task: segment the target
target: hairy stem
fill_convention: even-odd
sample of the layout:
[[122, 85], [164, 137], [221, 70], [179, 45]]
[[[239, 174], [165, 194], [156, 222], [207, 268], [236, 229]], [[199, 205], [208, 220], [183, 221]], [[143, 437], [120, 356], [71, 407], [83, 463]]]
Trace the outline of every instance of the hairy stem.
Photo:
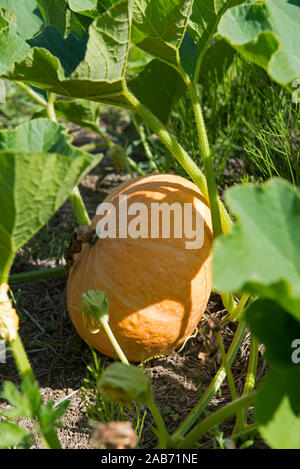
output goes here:
[[49, 106], [48, 105], [48, 102], [41, 96], [37, 93], [29, 86], [22, 82], [17, 81], [13, 82], [19, 87], [22, 89], [32, 98], [39, 104], [45, 107]]
[[18, 333], [16, 339], [14, 342], [10, 342], [10, 348], [12, 352], [19, 372], [22, 379], [29, 377], [32, 382], [34, 382], [35, 378], [28, 358], [24, 348], [20, 337]]
[[[213, 397], [217, 392], [220, 388], [226, 376], [226, 372], [223, 364], [219, 369], [214, 378], [208, 387], [199, 400], [197, 404], [187, 417], [184, 420], [173, 435], [174, 438], [180, 437], [184, 436], [200, 417], [203, 412]], [[245, 333], [246, 325], [244, 322], [240, 322], [233, 340], [229, 349], [226, 355], [226, 359], [229, 366], [233, 363], [241, 344]]]
[[[139, 102], [126, 88], [123, 91], [128, 101], [137, 113], [141, 116], [144, 121], [160, 139], [164, 145], [168, 148], [173, 155], [179, 162], [183, 168], [191, 178], [196, 185], [197, 185], [208, 202], [209, 200], [208, 189], [205, 176], [204, 175], [195, 163], [162, 123], [157, 119], [155, 115]], [[220, 200], [220, 213], [223, 232], [227, 232], [232, 224], [232, 222], [227, 211]]]
[[150, 164], [150, 168], [156, 172], [158, 172], [158, 169], [153, 157], [149, 144], [148, 144], [145, 132], [143, 125], [138, 122], [134, 115], [134, 113], [131, 113], [133, 123], [140, 137], [146, 155], [148, 159]]
[[207, 184], [209, 200], [210, 204], [214, 237], [219, 236], [222, 232], [220, 213], [220, 209], [216, 183], [212, 159], [209, 145], [206, 130], [201, 106], [198, 97], [196, 89], [193, 84], [189, 80], [188, 87], [193, 109], [196, 125], [202, 157]]
[[157, 427], [157, 434], [159, 442], [158, 447], [160, 449], [165, 449], [168, 447], [168, 443], [170, 439], [170, 436], [167, 431], [162, 417], [160, 412], [157, 406], [154, 402], [153, 400], [146, 404], [152, 414], [156, 423]]
[[21, 273], [13, 274], [9, 276], [9, 284], [14, 283], [23, 283], [46, 278], [50, 278], [58, 276], [64, 276], [65, 274], [65, 270], [64, 266], [56, 266], [58, 267], [51, 268], [47, 268], [39, 270]]
[[47, 112], [48, 116], [50, 120], [56, 123], [58, 122], [56, 116], [54, 102], [55, 104], [55, 94], [53, 93], [49, 93], [48, 97]]
[[[242, 395], [245, 396], [250, 393], [254, 391], [256, 379], [256, 375], [258, 362], [258, 347], [259, 343], [251, 332], [250, 341], [250, 351], [248, 369], [245, 384]], [[244, 408], [242, 415], [243, 425], [247, 424], [247, 413]], [[237, 433], [238, 431], [240, 429], [237, 429]]]
[[254, 403], [256, 395], [255, 393], [251, 393], [246, 396], [239, 398], [205, 418], [205, 419], [195, 426], [193, 430], [179, 443], [178, 448], [185, 448], [183, 449], [193, 448], [200, 438], [204, 435], [210, 430], [221, 423], [225, 420], [241, 410], [250, 406]]
[[[231, 394], [232, 401], [237, 400], [238, 396], [236, 388], [230, 366], [227, 360], [225, 351], [222, 338], [220, 332], [217, 332], [216, 336], [220, 349], [222, 358], [222, 362], [225, 370], [229, 386]], [[237, 429], [240, 430], [243, 428], [243, 422], [241, 410], [237, 409], [236, 418], [237, 425]]]

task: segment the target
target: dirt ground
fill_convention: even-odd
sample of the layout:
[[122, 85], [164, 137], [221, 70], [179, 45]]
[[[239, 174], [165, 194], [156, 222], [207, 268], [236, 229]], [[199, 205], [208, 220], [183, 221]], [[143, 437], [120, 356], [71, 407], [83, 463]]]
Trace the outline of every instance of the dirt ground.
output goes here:
[[[52, 399], [56, 404], [67, 398], [71, 400], [69, 408], [62, 420], [63, 427], [58, 431], [63, 448], [81, 449], [91, 447], [94, 424], [86, 417], [86, 406], [82, 398], [81, 389], [83, 381], [87, 374], [86, 366], [92, 363], [92, 357], [89, 348], [78, 336], [69, 319], [66, 307], [65, 292], [66, 281], [63, 277], [11, 285], [17, 304], [17, 309], [20, 316], [20, 334], [41, 387], [42, 396], [46, 401]], [[204, 317], [199, 325], [199, 332], [196, 337], [190, 339], [182, 350], [167, 357], [152, 359], [145, 364], [145, 369], [151, 378], [156, 402], [162, 413], [169, 431], [173, 432], [197, 402], [200, 391], [205, 389], [212, 379], [220, 364], [218, 355], [204, 361], [201, 354], [206, 353], [208, 348], [207, 336], [204, 331], [207, 317], [221, 317], [224, 313], [220, 299], [217, 295], [212, 295]], [[12, 272], [16, 273], [63, 264], [62, 251], [76, 223], [70, 202], [67, 201], [44, 228], [21, 250], [16, 258]], [[105, 197], [109, 189], [129, 178], [127, 174], [116, 174], [111, 167], [111, 162], [105, 159], [81, 182], [80, 189], [90, 215], [94, 214], [97, 206]], [[249, 341], [247, 334], [232, 368], [238, 392], [242, 392], [248, 364]], [[139, 446], [143, 448], [155, 448], [156, 440], [150, 426], [153, 422], [148, 412]], [[0, 379], [10, 379], [18, 382], [18, 375], [12, 358], [8, 352], [7, 364], [0, 364]], [[226, 380], [219, 393], [210, 403], [209, 410], [212, 411], [230, 401], [230, 392]], [[222, 331], [226, 349], [228, 349], [236, 328], [235, 324], [227, 324]], [[201, 447], [213, 447], [216, 438], [210, 434], [201, 440]], [[229, 437], [235, 420], [228, 420], [221, 429], [225, 437]], [[265, 364], [260, 353], [259, 366], [259, 378], [264, 374]], [[101, 363], [111, 363], [110, 359], [98, 354]], [[265, 447], [259, 440], [254, 443], [254, 447]], [[49, 260], [49, 249], [53, 254]], [[0, 408], [7, 405], [2, 401]], [[30, 424], [24, 420], [25, 427]], [[40, 447], [37, 441], [35, 447]]]

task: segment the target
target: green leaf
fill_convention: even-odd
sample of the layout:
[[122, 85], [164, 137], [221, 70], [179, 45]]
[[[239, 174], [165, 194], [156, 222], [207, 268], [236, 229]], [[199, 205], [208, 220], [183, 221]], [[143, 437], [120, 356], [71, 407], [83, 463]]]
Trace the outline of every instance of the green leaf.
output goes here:
[[[43, 24], [42, 18], [40, 16], [37, 9], [37, 4], [36, 0], [27, 0], [23, 1], [9, 0], [0, 0], [0, 8], [4, 8], [15, 14], [17, 19], [18, 35], [25, 39], [30, 38], [40, 30]], [[1, 54], [4, 49], [1, 49]]]
[[185, 33], [189, 17], [194, 0], [135, 0], [133, 7], [133, 16], [132, 39], [140, 48], [146, 51], [171, 65], [178, 65], [179, 61], [179, 49]]
[[67, 0], [36, 0], [43, 17], [44, 21], [46, 25], [55, 25], [59, 30], [62, 36], [64, 36], [66, 31], [67, 23], [67, 9], [68, 5]]
[[15, 14], [11, 14], [6, 10], [0, 8], [0, 48], [1, 52], [0, 59], [0, 74], [5, 72], [15, 61], [21, 60], [25, 58], [30, 49], [29, 45], [17, 34], [17, 19]]
[[217, 84], [222, 81], [226, 72], [231, 64], [232, 64], [235, 52], [233, 48], [224, 40], [219, 40], [211, 45], [207, 50], [203, 58], [200, 71], [199, 78], [199, 82], [203, 84], [207, 83], [210, 80], [215, 80]]
[[63, 67], [66, 76], [70, 76], [79, 64], [84, 58], [86, 50], [87, 40], [87, 36], [79, 40], [72, 33], [66, 38], [64, 39], [56, 26], [52, 25], [44, 27], [42, 31], [32, 39], [27, 41], [30, 46], [37, 48], [42, 48], [46, 49], [54, 56], [58, 58]]
[[32, 382], [31, 378], [25, 378], [22, 382], [21, 386], [22, 394], [18, 389], [16, 385], [10, 381], [4, 381], [3, 386], [2, 393], [1, 391], [0, 396], [8, 401], [12, 408], [1, 411], [0, 415], [3, 415], [11, 419], [22, 417], [33, 418], [36, 416], [42, 402], [40, 394], [38, 385], [36, 381]]
[[295, 352], [294, 343], [295, 339], [299, 339], [299, 352], [300, 350], [300, 322], [295, 320], [293, 317], [272, 300], [258, 299], [249, 306], [246, 311], [246, 319], [250, 326], [251, 330], [260, 342], [266, 346], [265, 357], [269, 364], [274, 368], [278, 368], [284, 370], [297, 367], [300, 365], [293, 360], [293, 353]]
[[60, 426], [57, 420], [61, 418], [64, 414], [69, 406], [70, 402], [69, 400], [64, 400], [66, 401], [61, 402], [55, 410], [54, 407], [54, 402], [49, 400], [46, 404], [42, 403], [39, 408], [38, 413], [39, 421], [43, 434], [47, 434], [49, 432], [53, 431], [54, 428]]
[[13, 130], [6, 130], [0, 131], [0, 150], [18, 151], [31, 153], [56, 153], [67, 156], [71, 158], [82, 157], [82, 156], [86, 157], [92, 161], [94, 157], [82, 152], [78, 148], [71, 145], [72, 136], [68, 135], [65, 127], [59, 124], [54, 123], [48, 119], [41, 118], [26, 122], [17, 127]]
[[24, 124], [13, 131], [4, 131], [0, 133], [0, 195], [2, 203], [2, 208], [0, 214], [0, 274], [5, 277], [8, 273], [15, 252], [40, 229], [63, 203], [81, 179], [97, 164], [101, 157], [84, 153], [70, 145], [70, 138], [64, 134], [65, 129], [61, 126], [45, 119], [38, 119], [28, 123]]
[[97, 7], [97, 0], [69, 0], [69, 5], [70, 9], [76, 12], [83, 12], [86, 10], [92, 10]]
[[185, 38], [181, 47], [180, 53], [182, 62], [185, 69], [192, 79], [195, 73], [199, 76], [200, 70], [202, 65], [203, 74], [205, 74], [205, 65], [202, 63], [205, 52], [209, 48], [212, 39], [216, 31], [219, 22], [224, 12], [234, 4], [238, 3], [242, 3], [243, 0], [195, 0], [193, 6], [192, 12], [189, 19], [188, 28], [188, 34]]
[[275, 81], [285, 85], [290, 85], [295, 79], [300, 77], [300, 51], [298, 45], [300, 41], [300, 4], [299, 0], [288, 1], [276, 0], [265, 0], [264, 2], [258, 1], [235, 7], [228, 11], [223, 17], [220, 23], [218, 31], [221, 35], [229, 41], [232, 46], [248, 59], [263, 67]]
[[111, 400], [123, 403], [129, 407], [132, 400], [138, 403], [148, 404], [152, 399], [152, 393], [150, 380], [139, 368], [132, 365], [128, 365], [118, 362], [111, 365], [104, 370], [99, 381], [99, 388], [102, 393]]
[[129, 51], [129, 53], [127, 65], [127, 73], [134, 72], [132, 73], [136, 74], [140, 73], [153, 58], [148, 54], [144, 51], [136, 46], [132, 46]]
[[5, 416], [10, 419], [15, 419], [21, 417], [25, 417], [32, 418], [34, 414], [33, 413], [28, 399], [26, 395], [21, 394], [16, 386], [10, 381], [3, 381], [3, 388], [0, 394], [0, 396], [8, 401], [12, 408], [2, 410], [0, 413], [1, 416]]
[[291, 313], [299, 320], [300, 316], [300, 200], [299, 191], [284, 180], [274, 178], [261, 185], [252, 184], [236, 186], [226, 192], [225, 198], [229, 207], [238, 220], [229, 234], [216, 239], [213, 252], [213, 263], [214, 285], [217, 290], [223, 292], [246, 292], [274, 300]]
[[[78, 99], [75, 99], [71, 101], [55, 101], [55, 112], [58, 117], [67, 121], [74, 123], [90, 130], [95, 131], [95, 128], [98, 127], [97, 121], [99, 117], [100, 113], [100, 104], [90, 101]], [[47, 117], [47, 111], [44, 107], [40, 112], [34, 114], [33, 118]]]
[[[225, 11], [232, 6], [234, 2], [231, 0], [195, 0], [193, 6], [192, 12], [188, 24], [188, 30], [191, 35], [197, 44], [198, 50], [200, 52], [204, 51], [208, 47], [220, 20]], [[235, 1], [235, 3], [242, 3], [243, 0]]]
[[28, 431], [18, 425], [17, 424], [5, 421], [0, 421], [0, 449], [6, 449], [11, 448], [16, 445], [20, 444], [24, 438], [30, 435]]
[[170, 66], [157, 60], [152, 60], [138, 76], [138, 77], [130, 81], [128, 86], [138, 99], [154, 113], [162, 122], [167, 123], [169, 119], [172, 108], [176, 101], [181, 97], [185, 90], [185, 85], [179, 74]]
[[78, 66], [71, 76], [67, 79], [62, 65], [58, 58], [53, 56], [49, 51], [43, 48], [34, 47], [23, 61], [16, 63], [1, 76], [6, 78], [30, 83], [39, 88], [65, 96], [76, 98], [82, 98], [112, 104], [128, 105], [123, 95], [123, 87], [130, 37], [131, 15], [131, 0], [123, 0], [115, 5], [93, 22], [89, 29], [89, 39], [87, 43], [84, 60]]
[[286, 371], [273, 370], [266, 375], [259, 387], [255, 409], [255, 416], [261, 435], [271, 448], [278, 449], [300, 449], [300, 369], [298, 365], [298, 369]]

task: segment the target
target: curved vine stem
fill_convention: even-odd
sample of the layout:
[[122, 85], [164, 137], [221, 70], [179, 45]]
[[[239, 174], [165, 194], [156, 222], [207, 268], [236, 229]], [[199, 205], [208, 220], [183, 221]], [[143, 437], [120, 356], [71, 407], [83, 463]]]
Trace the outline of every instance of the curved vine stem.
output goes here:
[[210, 430], [217, 425], [221, 423], [235, 413], [239, 412], [244, 409], [252, 405], [255, 401], [256, 393], [251, 393], [232, 402], [207, 417], [195, 426], [195, 427], [186, 437], [182, 439], [178, 446], [179, 449], [186, 449], [193, 448], [200, 438], [204, 435]]
[[[258, 360], [258, 342], [256, 338], [251, 333], [250, 340], [250, 349], [248, 369], [245, 384], [243, 391], [242, 396], [245, 396], [254, 391], [255, 385], [257, 368]], [[247, 424], [247, 412], [244, 408], [241, 415], [241, 425], [236, 424], [232, 434], [232, 438], [241, 432], [243, 428], [246, 428]]]
[[[225, 351], [221, 334], [222, 333], [218, 332], [217, 331], [216, 336], [220, 349], [221, 353], [222, 361], [226, 374], [231, 394], [232, 401], [237, 400], [238, 396], [236, 388], [230, 366], [227, 360]], [[242, 430], [243, 426], [243, 423], [242, 414], [240, 410], [241, 409], [237, 409], [236, 416], [236, 423], [237, 429], [238, 431]]]
[[[56, 123], [58, 122], [57, 117], [55, 111], [55, 94], [51, 92], [48, 95], [48, 102], [41, 97], [30, 87], [22, 82], [15, 81], [16, 85], [23, 89], [30, 96], [37, 102], [46, 108], [47, 114], [50, 120]], [[91, 221], [86, 210], [83, 200], [79, 191], [77, 185], [73, 190], [73, 191], [70, 197], [74, 212], [78, 222], [81, 224], [85, 224], [90, 225]]]
[[[135, 97], [127, 88], [125, 82], [123, 85], [123, 94], [136, 112], [141, 116], [144, 121], [160, 139], [178, 161], [200, 190], [209, 203], [208, 186], [204, 175], [187, 153], [170, 133], [163, 123], [150, 111], [142, 104]], [[231, 218], [221, 201], [219, 201], [219, 206], [222, 230], [225, 234], [229, 229], [232, 224]]]
[[108, 316], [105, 316], [100, 319], [100, 321], [112, 345], [120, 360], [123, 364], [129, 365], [129, 363], [125, 355], [117, 341], [109, 325], [108, 318]]
[[[197, 421], [213, 397], [217, 392], [220, 388], [226, 376], [226, 372], [223, 363], [208, 387], [199, 400], [197, 404], [180, 425], [176, 431], [173, 435], [175, 439], [183, 437], [189, 430]], [[226, 359], [229, 366], [233, 363], [241, 344], [245, 333], [246, 325], [242, 320], [238, 326], [236, 333], [229, 349], [226, 355]]]
[[51, 93], [48, 94], [48, 98], [47, 111], [48, 116], [50, 120], [56, 123], [58, 122], [57, 119], [57, 115], [56, 117], [54, 102], [55, 104], [55, 94], [51, 92]]
[[45, 107], [49, 106], [48, 105], [48, 102], [41, 96], [37, 93], [29, 86], [22, 82], [17, 81], [13, 82], [20, 88], [22, 89], [32, 98], [39, 104]]

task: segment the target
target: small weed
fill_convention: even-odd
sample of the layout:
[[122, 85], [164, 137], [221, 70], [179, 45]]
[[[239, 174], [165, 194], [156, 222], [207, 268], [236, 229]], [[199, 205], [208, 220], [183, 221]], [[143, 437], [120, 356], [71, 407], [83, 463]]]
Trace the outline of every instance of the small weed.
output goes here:
[[81, 389], [83, 402], [85, 403], [87, 411], [87, 418], [94, 422], [108, 423], [114, 421], [124, 421], [129, 420], [131, 421], [139, 439], [141, 438], [145, 418], [147, 413], [144, 407], [134, 403], [132, 410], [128, 412], [122, 404], [115, 404], [102, 396], [98, 389], [98, 382], [106, 366], [105, 364], [101, 364], [94, 349], [90, 346], [93, 359], [93, 363], [87, 366], [87, 374], [84, 380], [84, 384]]

